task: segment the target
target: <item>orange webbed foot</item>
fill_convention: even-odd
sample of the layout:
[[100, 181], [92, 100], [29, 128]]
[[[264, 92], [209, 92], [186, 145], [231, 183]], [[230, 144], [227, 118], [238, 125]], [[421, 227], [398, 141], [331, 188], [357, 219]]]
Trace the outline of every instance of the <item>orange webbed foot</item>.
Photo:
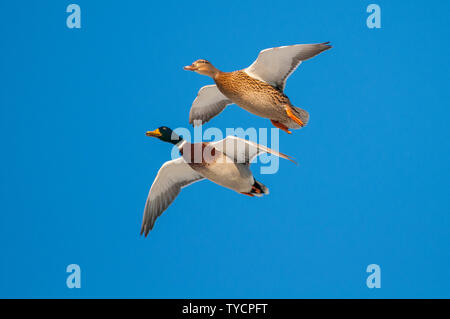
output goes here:
[[254, 197], [254, 195], [250, 193], [241, 192], [241, 194], [246, 195], [252, 197]]
[[292, 109], [290, 106], [286, 106], [286, 113], [288, 116], [290, 118], [300, 126], [303, 127], [304, 125], [303, 121], [297, 117], [293, 114]]
[[262, 194], [262, 193], [261, 189], [257, 188], [254, 186], [252, 186], [252, 192], [258, 194]]
[[292, 132], [288, 130], [288, 127], [283, 124], [273, 120], [271, 120], [271, 123], [276, 127], [280, 129], [289, 134], [292, 134]]

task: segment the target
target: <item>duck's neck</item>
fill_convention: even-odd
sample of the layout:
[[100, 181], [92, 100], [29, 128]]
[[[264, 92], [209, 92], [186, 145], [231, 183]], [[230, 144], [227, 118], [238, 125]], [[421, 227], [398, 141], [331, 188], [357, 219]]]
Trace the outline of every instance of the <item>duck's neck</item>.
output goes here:
[[219, 71], [215, 73], [213, 77], [212, 75], [212, 79], [215, 81], [217, 81], [217, 80], [223, 72]]
[[185, 141], [182, 137], [178, 136], [172, 136], [172, 137], [169, 141], [165, 140], [168, 142], [172, 144], [177, 146], [181, 144]]
[[221, 74], [219, 73], [223, 73], [220, 70], [213, 66], [211, 66], [211, 68], [208, 73], [209, 73], [208, 76], [210, 76], [213, 80], [217, 80], [215, 79]]
[[181, 152], [184, 146], [185, 148], [185, 145], [190, 144], [187, 141], [182, 138], [181, 138], [177, 141], [173, 141], [172, 144], [174, 144], [180, 151]]

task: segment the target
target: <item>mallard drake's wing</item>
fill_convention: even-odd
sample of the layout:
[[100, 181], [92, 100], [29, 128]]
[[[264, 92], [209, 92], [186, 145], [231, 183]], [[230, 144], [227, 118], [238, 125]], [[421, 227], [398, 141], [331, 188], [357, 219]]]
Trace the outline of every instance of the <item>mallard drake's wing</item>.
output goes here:
[[256, 61], [244, 71], [250, 76], [268, 83], [282, 91], [284, 90], [285, 84], [287, 79], [297, 68], [302, 62], [311, 58], [332, 47], [332, 46], [327, 43], [315, 44], [303, 44], [279, 47], [266, 49], [260, 52]]
[[162, 214], [173, 201], [180, 192], [182, 188], [205, 178], [195, 171], [181, 158], [177, 158], [177, 159], [169, 161], [163, 164], [158, 173], [152, 185], [146, 202], [141, 230], [141, 235], [144, 233], [146, 237], [153, 227], [156, 219]]
[[225, 97], [219, 90], [216, 85], [210, 85], [202, 87], [199, 91], [198, 94], [192, 105], [190, 112], [189, 119], [189, 123], [194, 125], [194, 126], [198, 125], [197, 121], [200, 121], [200, 125], [207, 122], [214, 117], [224, 110], [227, 105], [232, 104], [231, 100]]
[[234, 136], [229, 136], [224, 139], [220, 141], [209, 143], [216, 149], [222, 152], [228, 157], [233, 159], [237, 163], [249, 163], [257, 156], [263, 153], [269, 153], [296, 163], [291, 157], [285, 154], [278, 152], [267, 147], [244, 139]]

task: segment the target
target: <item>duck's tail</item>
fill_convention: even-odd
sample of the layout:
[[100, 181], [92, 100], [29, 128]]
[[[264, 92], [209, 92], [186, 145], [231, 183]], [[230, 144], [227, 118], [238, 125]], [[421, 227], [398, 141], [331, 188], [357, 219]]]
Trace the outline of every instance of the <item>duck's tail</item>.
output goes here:
[[250, 193], [251, 194], [255, 196], [260, 197], [264, 195], [268, 195], [269, 193], [269, 189], [263, 184], [255, 180]]

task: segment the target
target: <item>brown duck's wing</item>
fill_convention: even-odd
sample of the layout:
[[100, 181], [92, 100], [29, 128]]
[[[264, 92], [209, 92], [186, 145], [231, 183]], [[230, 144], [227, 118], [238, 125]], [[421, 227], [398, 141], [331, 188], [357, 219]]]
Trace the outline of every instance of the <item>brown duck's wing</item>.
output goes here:
[[302, 62], [311, 58], [332, 47], [332, 46], [327, 43], [315, 44], [303, 44], [279, 47], [267, 49], [260, 52], [256, 61], [244, 71], [252, 77], [268, 83], [282, 91], [284, 90], [285, 84], [287, 79], [297, 68]]
[[203, 87], [199, 90], [198, 94], [192, 105], [189, 116], [189, 123], [195, 126], [200, 125], [207, 122], [214, 117], [223, 111], [227, 105], [232, 104], [232, 101], [225, 97], [219, 90], [216, 85], [209, 85]]
[[232, 159], [237, 163], [251, 163], [254, 158], [259, 155], [263, 153], [268, 153], [288, 160], [296, 163], [290, 156], [274, 150], [262, 145], [234, 136], [229, 136], [224, 139], [220, 141], [209, 143], [216, 149], [222, 152], [228, 157]]
[[180, 192], [182, 188], [205, 178], [195, 171], [181, 158], [177, 158], [177, 159], [166, 162], [160, 169], [153, 183], [149, 192], [144, 211], [143, 220], [141, 230], [141, 235], [144, 233], [146, 237], [152, 229], [156, 220], [170, 205]]

